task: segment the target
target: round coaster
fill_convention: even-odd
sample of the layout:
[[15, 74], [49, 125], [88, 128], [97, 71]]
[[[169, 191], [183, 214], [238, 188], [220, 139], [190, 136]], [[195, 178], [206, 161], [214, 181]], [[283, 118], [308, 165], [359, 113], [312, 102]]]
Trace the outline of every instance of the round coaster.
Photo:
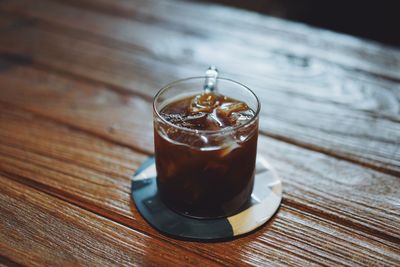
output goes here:
[[248, 205], [243, 210], [236, 214], [226, 218], [210, 219], [197, 219], [184, 216], [175, 212], [167, 207], [161, 200], [157, 191], [156, 175], [155, 161], [153, 157], [148, 158], [138, 169], [132, 179], [131, 194], [138, 210], [148, 223], [161, 232], [170, 236], [181, 239], [200, 240], [212, 240], [229, 238], [241, 235], [249, 232], [262, 225], [270, 219], [279, 207], [282, 197], [282, 184], [280, 179], [262, 155], [257, 155], [254, 188]]

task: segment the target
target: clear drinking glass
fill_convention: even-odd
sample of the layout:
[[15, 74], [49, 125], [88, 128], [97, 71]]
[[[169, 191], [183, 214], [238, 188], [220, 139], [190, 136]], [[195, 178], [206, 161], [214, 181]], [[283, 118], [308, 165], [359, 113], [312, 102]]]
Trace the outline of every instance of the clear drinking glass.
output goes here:
[[171, 123], [161, 116], [160, 111], [167, 105], [179, 99], [203, 93], [203, 87], [206, 77], [195, 77], [177, 81], [170, 84], [161, 89], [154, 98], [153, 109], [155, 149], [155, 157], [157, 173], [157, 183], [160, 196], [164, 203], [177, 212], [187, 216], [198, 218], [213, 218], [229, 216], [239, 211], [247, 202], [250, 198], [253, 188], [257, 146], [258, 130], [258, 120], [260, 105], [258, 98], [250, 89], [243, 85], [230, 79], [218, 78], [218, 93], [246, 103], [254, 112], [254, 117], [242, 125], [230, 127], [218, 130], [204, 130], [190, 129]]

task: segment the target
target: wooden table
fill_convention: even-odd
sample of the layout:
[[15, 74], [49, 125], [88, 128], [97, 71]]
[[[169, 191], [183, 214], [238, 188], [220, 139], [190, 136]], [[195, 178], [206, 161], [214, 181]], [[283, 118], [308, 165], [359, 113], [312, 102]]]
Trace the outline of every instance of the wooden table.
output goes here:
[[[381, 265], [400, 266], [400, 51], [383, 45], [258, 14], [215, 5], [167, 0], [57, 0], [2, 0], [0, 7], [0, 264], [13, 265], [155, 265], [159, 266], [194, 265], [288, 265], [297, 266], [320, 265]], [[284, 181], [284, 197], [281, 208], [268, 223], [253, 233], [231, 241], [212, 243], [180, 241], [162, 235], [147, 224], [137, 211], [130, 197], [130, 177], [144, 159], [153, 152], [151, 100], [162, 85], [179, 78], [202, 75], [209, 64], [217, 64], [223, 76], [233, 78], [250, 86], [262, 101], [259, 149], [267, 155]]]

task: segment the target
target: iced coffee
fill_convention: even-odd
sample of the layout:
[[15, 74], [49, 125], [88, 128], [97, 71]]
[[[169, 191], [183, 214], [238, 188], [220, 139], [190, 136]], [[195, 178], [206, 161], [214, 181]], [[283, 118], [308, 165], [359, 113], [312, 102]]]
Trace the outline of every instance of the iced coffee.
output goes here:
[[[193, 89], [180, 92], [183, 94], [174, 93], [170, 96], [163, 96], [159, 93], [158, 97], [164, 98], [154, 105], [155, 113], [154, 127], [155, 145], [155, 154], [157, 174], [157, 183], [160, 196], [167, 206], [179, 213], [196, 218], [212, 218], [228, 216], [238, 212], [246, 203], [249, 199], [253, 188], [258, 132], [258, 117], [259, 103], [254, 94], [250, 91], [245, 94], [236, 94], [240, 99], [229, 96], [227, 91], [225, 95], [223, 90], [198, 90], [195, 94]], [[229, 88], [237, 90], [241, 85], [232, 86], [233, 81], [226, 81]], [[245, 96], [252, 97], [251, 104], [247, 103]], [[239, 90], [249, 90], [244, 87]], [[223, 88], [221, 83], [218, 88]]]

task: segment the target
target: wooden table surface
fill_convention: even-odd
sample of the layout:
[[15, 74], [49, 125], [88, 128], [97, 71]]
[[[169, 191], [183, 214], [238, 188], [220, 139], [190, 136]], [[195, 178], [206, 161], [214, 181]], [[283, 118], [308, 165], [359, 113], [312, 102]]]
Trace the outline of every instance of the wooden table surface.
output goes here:
[[[285, 265], [298, 266], [321, 265], [375, 265], [400, 266], [400, 50], [348, 36], [233, 8], [187, 1], [159, 0], [1, 0], [0, 8], [0, 265], [99, 265], [148, 265], [165, 266], [188, 265]], [[259, 145], [284, 181], [284, 197], [280, 209], [270, 221], [255, 232], [231, 241], [212, 243], [180, 241], [162, 235], [143, 220], [130, 197], [130, 178], [141, 162], [153, 152], [151, 100], [161, 86], [176, 79], [202, 75], [209, 64], [218, 65], [222, 76], [233, 78], [251, 87], [261, 99], [262, 105]]]

